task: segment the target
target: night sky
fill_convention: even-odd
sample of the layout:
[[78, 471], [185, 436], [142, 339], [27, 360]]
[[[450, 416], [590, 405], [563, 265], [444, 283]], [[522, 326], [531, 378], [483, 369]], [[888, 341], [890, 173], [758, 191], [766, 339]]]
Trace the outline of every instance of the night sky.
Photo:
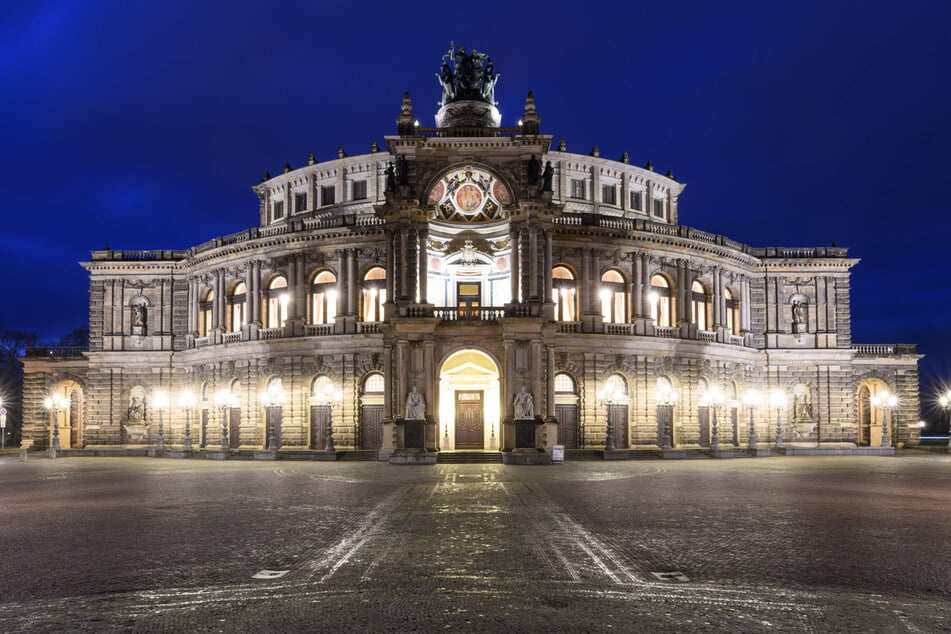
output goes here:
[[0, 326], [40, 333], [49, 342], [87, 323], [88, 281], [78, 262], [107, 243], [114, 249], [181, 249], [258, 224], [258, 201], [250, 189], [266, 170], [277, 175], [286, 161], [299, 168], [313, 151], [319, 160], [332, 160], [341, 144], [353, 156], [393, 133], [402, 93], [409, 90], [420, 125], [432, 126], [440, 91], [434, 74], [450, 41], [491, 54], [501, 78], [495, 91], [505, 126], [517, 123], [527, 90], [534, 90], [543, 133], [566, 139], [569, 152], [588, 153], [596, 143], [603, 157], [618, 158], [627, 150], [633, 163], [672, 172], [688, 185], [680, 204], [680, 222], [755, 246], [844, 246], [862, 262], [852, 271], [853, 340], [857, 343], [918, 343], [924, 380], [951, 378], [951, 344], [946, 334], [951, 295], [948, 176], [951, 171], [951, 2], [670, 2], [633, 3], [561, 2], [167, 2], [37, 0], [6, 4], [0, 24], [2, 234], [0, 246], [3, 285]]

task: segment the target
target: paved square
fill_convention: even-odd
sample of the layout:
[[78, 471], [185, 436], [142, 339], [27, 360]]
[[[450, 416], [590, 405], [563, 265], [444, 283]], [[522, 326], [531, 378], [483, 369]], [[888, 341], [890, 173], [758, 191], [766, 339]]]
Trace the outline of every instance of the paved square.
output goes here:
[[0, 632], [123, 629], [133, 631], [646, 631], [951, 632], [951, 456], [908, 452], [897, 458], [840, 457], [621, 462], [571, 462], [556, 466], [450, 465], [400, 467], [377, 463], [257, 462], [114, 458], [0, 459], [0, 525], [4, 534], [0, 567]]

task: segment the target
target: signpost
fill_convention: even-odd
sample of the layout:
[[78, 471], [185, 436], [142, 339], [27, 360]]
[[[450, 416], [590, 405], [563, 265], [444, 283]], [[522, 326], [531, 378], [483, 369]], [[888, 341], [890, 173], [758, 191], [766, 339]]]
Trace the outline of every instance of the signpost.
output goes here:
[[0, 407], [0, 451], [3, 451], [5, 448], [5, 435], [6, 419], [7, 411], [4, 407]]

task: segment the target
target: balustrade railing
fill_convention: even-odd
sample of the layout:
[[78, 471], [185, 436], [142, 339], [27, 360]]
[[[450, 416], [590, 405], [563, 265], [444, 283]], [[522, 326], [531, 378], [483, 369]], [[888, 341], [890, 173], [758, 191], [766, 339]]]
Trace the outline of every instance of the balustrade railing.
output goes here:
[[52, 358], [75, 357], [80, 357], [90, 349], [87, 347], [73, 347], [57, 346], [55, 347], [33, 347], [25, 349], [25, 357], [30, 358]]
[[194, 347], [199, 348], [207, 346], [211, 344], [211, 338], [206, 336], [207, 337], [198, 337], [194, 339]]
[[679, 338], [680, 334], [680, 328], [676, 327], [667, 327], [655, 326], [655, 332], [656, 336], [663, 338]]
[[434, 316], [444, 321], [496, 321], [505, 316], [505, 312], [503, 308], [473, 307], [475, 308], [446, 307], [434, 309]]
[[241, 332], [234, 332], [232, 333], [223, 333], [223, 343], [227, 344], [241, 342]]
[[258, 335], [261, 340], [270, 340], [282, 338], [284, 335], [284, 327], [276, 327], [274, 328], [263, 328], [258, 330]]
[[304, 327], [305, 335], [310, 336], [324, 336], [333, 334], [333, 324], [306, 324]]
[[381, 330], [381, 322], [356, 322], [357, 332], [363, 334], [368, 334], [379, 333]]
[[635, 334], [634, 328], [634, 324], [626, 323], [604, 323], [604, 329], [606, 334], [617, 335], [631, 335]]
[[886, 356], [906, 354], [916, 354], [916, 344], [853, 344], [850, 349], [861, 355], [882, 356]]
[[707, 342], [711, 343], [716, 341], [716, 333], [712, 331], [698, 330], [697, 333], [697, 339], [702, 342]]

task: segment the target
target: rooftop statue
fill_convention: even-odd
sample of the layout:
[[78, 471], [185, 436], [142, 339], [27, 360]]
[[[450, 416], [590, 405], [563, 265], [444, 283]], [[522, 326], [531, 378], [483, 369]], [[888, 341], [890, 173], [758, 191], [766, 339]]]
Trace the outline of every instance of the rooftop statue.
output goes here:
[[500, 75], [495, 73], [494, 64], [489, 56], [474, 49], [469, 54], [461, 45], [457, 51], [452, 41], [449, 49], [443, 57], [440, 72], [435, 74], [443, 90], [439, 105], [444, 106], [449, 102], [464, 100], [478, 100], [494, 105], [494, 89]]

